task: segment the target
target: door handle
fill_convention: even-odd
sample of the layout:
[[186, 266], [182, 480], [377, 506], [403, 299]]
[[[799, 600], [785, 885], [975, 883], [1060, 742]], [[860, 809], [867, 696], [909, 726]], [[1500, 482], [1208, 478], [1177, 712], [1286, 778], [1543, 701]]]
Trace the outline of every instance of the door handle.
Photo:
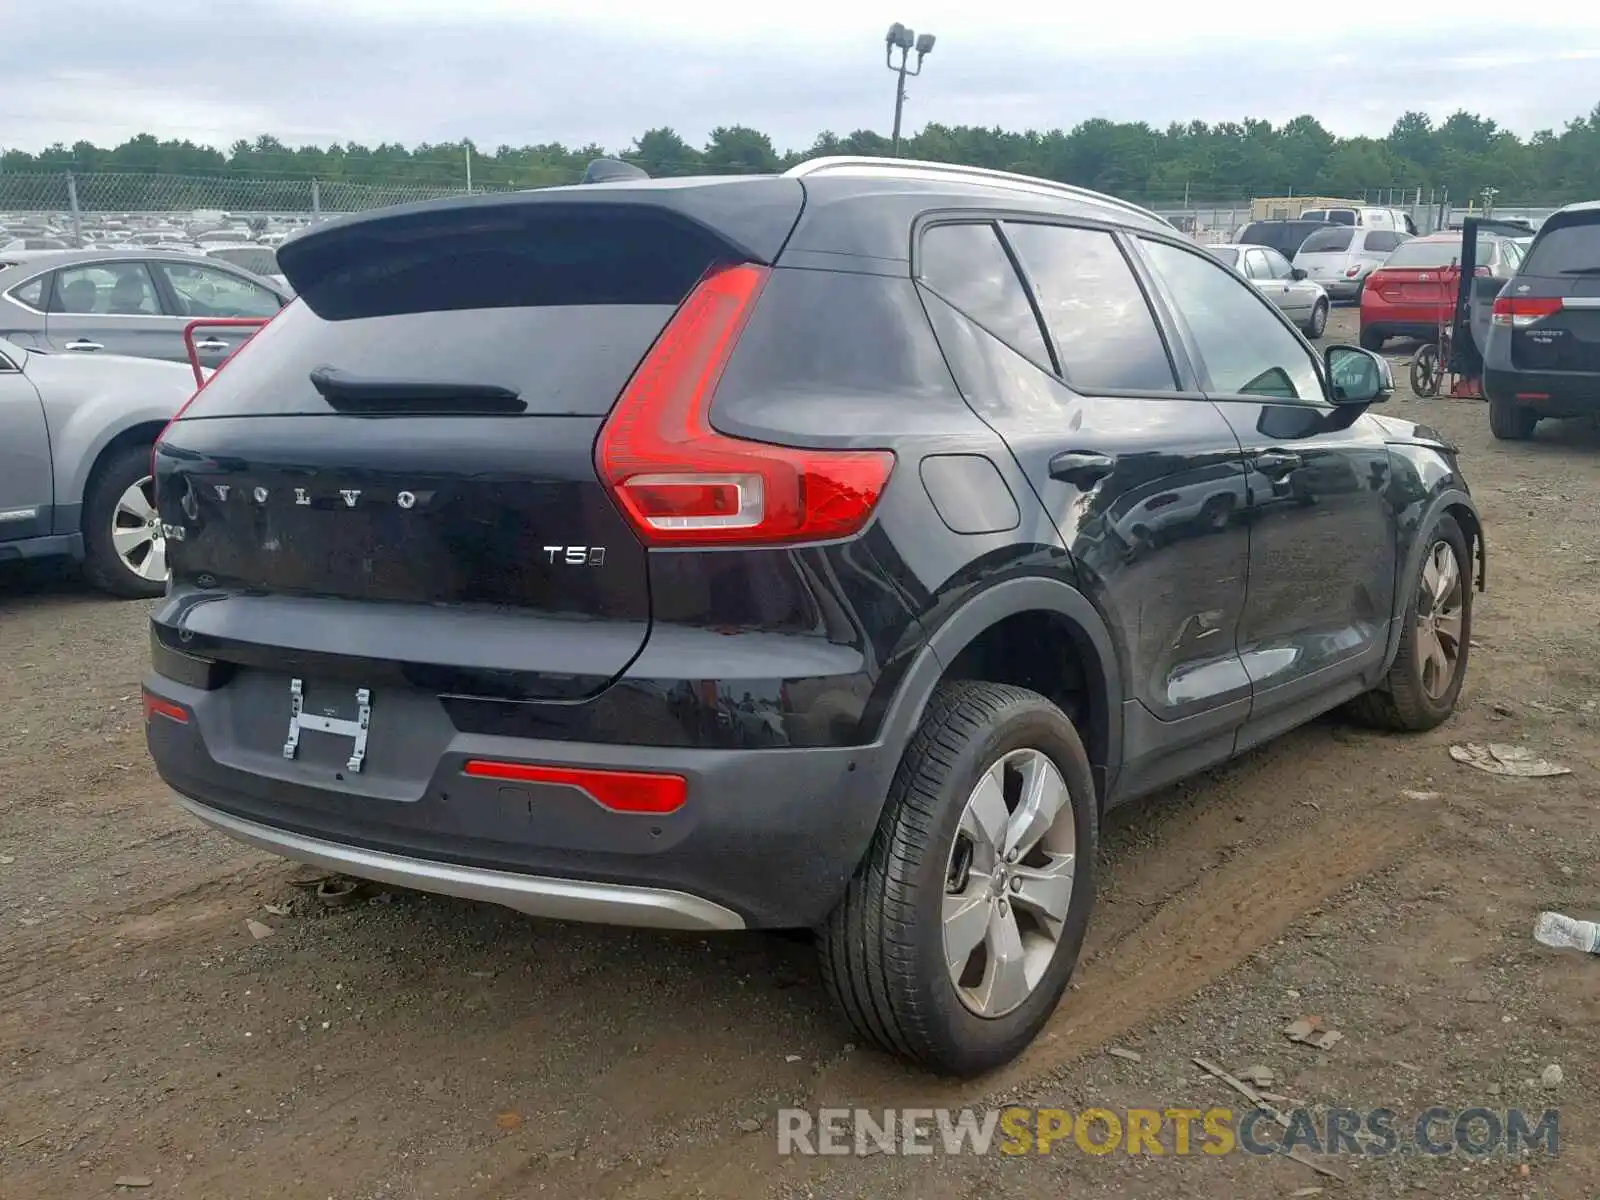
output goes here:
[[195, 344], [196, 349], [202, 351], [219, 351], [228, 349], [230, 344], [226, 341], [219, 339], [206, 339], [197, 341]]
[[1070, 483], [1085, 491], [1114, 470], [1116, 461], [1113, 456], [1091, 451], [1065, 451], [1056, 454], [1049, 460], [1048, 473], [1052, 479]]
[[1260, 473], [1270, 478], [1280, 479], [1288, 475], [1303, 465], [1303, 461], [1300, 455], [1292, 452], [1277, 450], [1269, 450], [1256, 455], [1251, 461], [1251, 466]]
[[69, 351], [77, 351], [82, 352], [104, 350], [103, 344], [80, 339], [66, 343], [64, 348]]

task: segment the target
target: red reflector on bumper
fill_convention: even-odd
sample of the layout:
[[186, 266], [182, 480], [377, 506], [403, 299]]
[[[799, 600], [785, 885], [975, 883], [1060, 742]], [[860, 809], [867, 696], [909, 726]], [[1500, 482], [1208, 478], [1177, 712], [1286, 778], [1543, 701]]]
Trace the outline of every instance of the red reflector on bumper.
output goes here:
[[463, 774], [473, 777], [574, 787], [586, 793], [602, 806], [615, 812], [663, 814], [675, 811], [686, 802], [687, 781], [678, 775], [566, 767], [470, 759], [463, 768]]
[[147, 724], [154, 716], [161, 716], [181, 724], [187, 724], [189, 719], [186, 710], [180, 706], [155, 696], [148, 691], [143, 691], [144, 718]]

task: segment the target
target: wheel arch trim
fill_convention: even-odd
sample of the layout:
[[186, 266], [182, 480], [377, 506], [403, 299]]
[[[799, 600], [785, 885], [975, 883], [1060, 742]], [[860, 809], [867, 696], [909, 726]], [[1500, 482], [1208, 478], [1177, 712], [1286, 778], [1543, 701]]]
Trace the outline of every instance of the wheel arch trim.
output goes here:
[[1469, 541], [1469, 553], [1473, 558], [1473, 583], [1477, 591], [1486, 592], [1487, 580], [1486, 541], [1481, 517], [1471, 497], [1460, 488], [1446, 488], [1431, 497], [1416, 524], [1415, 533], [1406, 549], [1401, 572], [1397, 577], [1387, 649], [1383, 662], [1384, 674], [1394, 664], [1404, 629], [1404, 615], [1410, 599], [1410, 583], [1421, 569], [1422, 557], [1428, 549], [1427, 535], [1441, 515], [1452, 515]]
[[1110, 792], [1121, 759], [1123, 689], [1118, 657], [1107, 625], [1088, 598], [1067, 582], [1043, 576], [1019, 576], [993, 583], [970, 597], [929, 631], [927, 640], [904, 675], [886, 713], [877, 741], [895, 767], [914, 733], [933, 694], [960, 652], [986, 631], [1007, 618], [1037, 611], [1062, 620], [1090, 677], [1089, 686], [1099, 692], [1090, 708], [1097, 727], [1088, 731], [1087, 746], [1101, 803]]

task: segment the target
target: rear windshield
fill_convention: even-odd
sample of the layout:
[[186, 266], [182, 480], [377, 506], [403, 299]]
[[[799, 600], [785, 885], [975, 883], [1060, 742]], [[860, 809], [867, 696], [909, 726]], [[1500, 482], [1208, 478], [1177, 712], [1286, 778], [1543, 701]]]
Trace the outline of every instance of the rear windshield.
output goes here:
[[1255, 222], [1245, 227], [1237, 239], [1239, 243], [1270, 246], [1289, 258], [1293, 257], [1307, 237], [1326, 228], [1321, 223], [1301, 220], [1279, 222], [1269, 221]]
[[488, 385], [512, 390], [526, 402], [528, 415], [604, 415], [675, 309], [718, 255], [715, 243], [692, 227], [659, 215], [555, 213], [506, 217], [461, 216], [452, 227], [389, 231], [379, 224], [298, 257], [300, 295], [199, 396], [186, 417], [329, 412], [309, 378], [318, 367], [380, 380]]
[[1347, 252], [1351, 244], [1353, 233], [1352, 229], [1341, 227], [1331, 227], [1311, 234], [1298, 249], [1300, 254]]
[[1523, 273], [1545, 276], [1600, 273], [1600, 213], [1578, 219], [1567, 219], [1556, 225], [1547, 225], [1536, 240], [1522, 269]]
[[1419, 268], [1444, 268], [1459, 260], [1462, 252], [1462, 244], [1459, 238], [1439, 241], [1416, 239], [1401, 244], [1386, 260], [1385, 267]]

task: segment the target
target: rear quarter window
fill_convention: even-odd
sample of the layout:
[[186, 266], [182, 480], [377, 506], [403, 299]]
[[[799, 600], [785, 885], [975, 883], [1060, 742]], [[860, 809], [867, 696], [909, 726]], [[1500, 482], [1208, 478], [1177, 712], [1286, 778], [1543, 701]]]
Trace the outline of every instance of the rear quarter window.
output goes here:
[[920, 249], [919, 276], [923, 283], [968, 317], [1046, 371], [1054, 371], [1044, 337], [1024, 287], [992, 224], [965, 223], [934, 226], [924, 234]]
[[1554, 226], [1547, 224], [1530, 248], [1522, 269], [1525, 274], [1552, 276], [1567, 274], [1600, 274], [1600, 213], [1582, 220], [1565, 220]]

